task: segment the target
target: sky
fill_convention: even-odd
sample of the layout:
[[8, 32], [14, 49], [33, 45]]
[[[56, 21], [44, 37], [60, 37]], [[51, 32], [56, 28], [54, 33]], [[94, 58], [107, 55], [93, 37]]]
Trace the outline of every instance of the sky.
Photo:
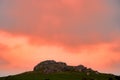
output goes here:
[[120, 74], [120, 9], [119, 11], [120, 5], [120, 1], [118, 0], [0, 0], [0, 76], [2, 76], [11, 75], [33, 70], [33, 67], [40, 62], [46, 60], [53, 60], [65, 62], [69, 65], [77, 65], [82, 64], [84, 65], [100, 72], [110, 73], [118, 75]]

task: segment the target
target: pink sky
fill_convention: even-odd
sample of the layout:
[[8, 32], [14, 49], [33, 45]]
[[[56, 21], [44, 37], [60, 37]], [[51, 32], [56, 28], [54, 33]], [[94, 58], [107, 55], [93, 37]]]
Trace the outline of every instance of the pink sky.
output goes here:
[[120, 68], [119, 70], [120, 64], [120, 43], [119, 12], [119, 8], [120, 6], [118, 6], [116, 0], [112, 1], [104, 0], [89, 0], [91, 1], [85, 0], [20, 0], [18, 1], [14, 0], [8, 1], [10, 0], [1, 0], [0, 4], [0, 12], [1, 10], [0, 17], [0, 53], [0, 76], [11, 74], [14, 74], [26, 71], [28, 71], [32, 70], [35, 65], [40, 62], [44, 60], [53, 59], [51, 60], [61, 61], [65, 62], [70, 65], [77, 65], [82, 64], [88, 67], [90, 67], [101, 72], [105, 72], [109, 73], [120, 74]]

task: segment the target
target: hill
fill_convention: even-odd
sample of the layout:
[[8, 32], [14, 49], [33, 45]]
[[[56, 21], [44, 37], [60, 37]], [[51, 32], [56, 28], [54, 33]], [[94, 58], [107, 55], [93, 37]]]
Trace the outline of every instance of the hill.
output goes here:
[[23, 73], [16, 75], [9, 76], [3, 77], [0, 78], [0, 80], [120, 80], [120, 77], [118, 76], [117, 76], [110, 74], [100, 73], [91, 69], [87, 68], [82, 65], [76, 66], [69, 66], [65, 63], [61, 62], [56, 62], [52, 60], [49, 60], [42, 62], [35, 66], [33, 70], [33, 71]]

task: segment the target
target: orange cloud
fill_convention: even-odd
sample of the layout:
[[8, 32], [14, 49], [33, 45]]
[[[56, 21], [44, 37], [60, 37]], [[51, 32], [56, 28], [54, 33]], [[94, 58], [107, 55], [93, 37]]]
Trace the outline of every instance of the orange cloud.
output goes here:
[[[10, 65], [6, 68], [13, 69], [16, 67], [23, 70], [30, 70], [36, 63], [37, 62], [42, 61], [46, 59], [55, 59], [55, 60], [67, 62], [67, 63], [72, 65], [76, 65], [80, 63], [93, 68], [97, 69], [97, 70], [109, 72], [108, 68], [113, 69], [110, 65], [111, 63], [116, 62], [120, 60], [119, 54], [115, 54], [117, 49], [117, 53], [119, 53], [119, 47], [117, 46], [113, 48], [113, 46], [114, 46], [119, 43], [119, 38], [120, 40], [119, 33], [119, 28], [118, 23], [114, 22], [113, 19], [115, 19], [117, 11], [115, 8], [108, 3], [105, 2], [105, 0], [93, 0], [89, 1], [85, 0], [34, 0], [21, 0], [17, 1], [13, 0], [10, 4], [9, 1], [4, 2], [5, 10], [1, 8], [0, 9], [2, 18], [0, 20], [0, 26], [4, 26], [0, 28], [1, 32], [0, 33], [0, 44], [4, 46], [2, 46], [2, 53], [0, 53], [0, 59], [4, 58], [4, 60], [9, 61]], [[7, 50], [3, 49], [4, 47], [5, 45], [5, 49], [7, 48]], [[112, 47], [112, 52], [111, 50]]]
[[108, 4], [105, 4], [105, 2], [101, 0], [93, 0], [89, 1], [81, 0], [69, 0], [71, 1], [65, 0], [67, 1], [62, 0], [58, 1], [54, 0], [49, 1], [49, 0], [44, 1], [32, 0], [24, 0], [26, 1], [20, 0], [22, 1], [14, 1], [14, 3], [10, 6], [8, 11], [7, 16], [11, 18], [12, 20], [11, 24], [8, 25], [11, 27], [6, 28], [2, 28], [15, 34], [19, 34], [28, 35], [32, 37], [37, 37], [37, 39], [31, 40], [33, 44], [37, 42], [37, 45], [41, 41], [45, 42], [46, 44], [59, 45], [63, 45], [67, 48], [71, 47], [74, 48], [80, 47], [80, 45], [85, 45], [103, 43], [110, 42], [114, 40], [114, 36], [119, 34], [119, 32], [118, 28], [114, 26], [112, 21], [111, 23], [112, 18], [115, 14], [111, 11], [113, 11], [113, 9], [110, 10]]
[[[5, 65], [2, 67], [1, 68], [3, 72], [10, 70], [10, 72], [15, 71], [14, 73], [17, 73], [22, 71], [31, 70], [34, 66], [35, 65], [41, 61], [49, 59], [53, 59], [58, 61], [62, 61], [66, 62], [70, 65], [75, 65], [82, 64], [88, 67], [90, 67], [94, 69], [98, 70], [102, 72], [110, 72], [119, 73], [117, 72], [113, 72], [115, 71], [111, 70], [115, 68], [111, 67], [111, 63], [113, 63], [113, 61], [120, 61], [120, 59], [119, 54], [115, 54], [115, 52], [112, 52], [111, 49], [115, 44], [116, 43], [104, 43], [93, 45], [87, 45], [81, 46], [81, 50], [77, 52], [74, 52], [74, 54], [70, 54], [73, 52], [66, 52], [62, 47], [47, 45], [31, 45], [29, 42], [29, 37], [21, 36], [17, 35], [15, 36], [12, 34], [4, 32], [3, 31], [0, 35], [0, 39], [4, 39], [0, 41], [0, 45], [1, 44], [8, 47], [6, 48], [9, 49], [4, 51], [6, 52], [0, 53], [0, 59], [4, 58], [4, 60], [9, 62], [9, 64]], [[118, 70], [118, 68], [114, 69], [117, 70]], [[3, 51], [5, 50], [3, 49], [2, 49]], [[14, 69], [15, 67], [16, 69], [16, 70]]]

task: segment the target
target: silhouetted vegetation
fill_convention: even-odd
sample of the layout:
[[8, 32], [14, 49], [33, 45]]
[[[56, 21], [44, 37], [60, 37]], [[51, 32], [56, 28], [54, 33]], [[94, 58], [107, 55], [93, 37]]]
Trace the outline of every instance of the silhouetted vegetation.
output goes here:
[[120, 80], [120, 76], [115, 76], [115, 78], [116, 80]]
[[43, 79], [46, 80], [51, 80], [47, 78], [48, 79]]
[[108, 80], [113, 80], [113, 78], [109, 78]]
[[0, 80], [120, 80], [120, 76], [117, 76], [110, 74], [99, 73], [98, 71], [95, 71], [90, 68], [88, 68], [82, 65], [74, 66], [68, 66], [66, 63], [62, 62], [57, 62], [52, 60], [49, 60], [42, 62], [39, 64], [35, 66], [33, 71], [23, 73], [16, 75], [4, 77], [1, 77]]
[[45, 74], [38, 72], [30, 71], [32, 72], [27, 72], [17, 75], [9, 76], [5, 77], [1, 77], [0, 80], [120, 80], [120, 77], [108, 74], [104, 74], [100, 73], [101, 74], [96, 74], [91, 72], [89, 76], [87, 76], [85, 72], [61, 72], [57, 73]]

